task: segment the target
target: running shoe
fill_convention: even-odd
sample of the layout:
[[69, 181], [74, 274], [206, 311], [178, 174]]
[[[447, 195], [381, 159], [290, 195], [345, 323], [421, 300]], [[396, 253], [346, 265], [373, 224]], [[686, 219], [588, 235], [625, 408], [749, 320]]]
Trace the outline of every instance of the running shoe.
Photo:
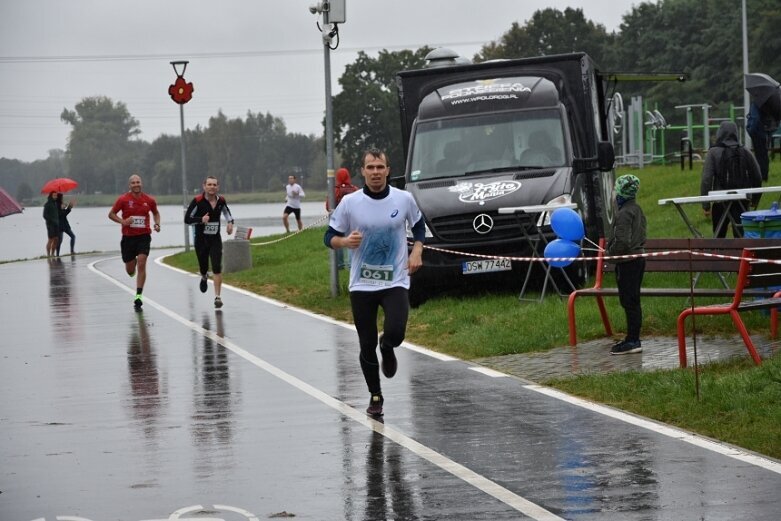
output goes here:
[[638, 353], [642, 352], [641, 342], [639, 340], [635, 341], [630, 341], [626, 340], [613, 346], [611, 350], [611, 355], [620, 355]]
[[370, 399], [370, 403], [366, 411], [368, 415], [373, 416], [383, 416], [383, 406], [384, 400], [382, 394], [378, 393], [379, 394], [372, 394]]
[[383, 373], [387, 378], [391, 378], [396, 374], [397, 368], [397, 360], [394, 352], [394, 348], [390, 347], [383, 347], [383, 333], [379, 337], [379, 345], [382, 358], [381, 367]]
[[208, 288], [207, 281], [207, 277], [202, 275], [199, 286], [200, 290], [202, 293], [206, 293]]
[[142, 300], [142, 296], [141, 294], [137, 294], [135, 295], [134, 304], [134, 308], [137, 310], [141, 310], [143, 304]]
[[219, 309], [220, 308], [223, 306], [223, 303], [220, 297], [218, 295], [216, 298], [215, 296], [214, 304], [215, 308]]

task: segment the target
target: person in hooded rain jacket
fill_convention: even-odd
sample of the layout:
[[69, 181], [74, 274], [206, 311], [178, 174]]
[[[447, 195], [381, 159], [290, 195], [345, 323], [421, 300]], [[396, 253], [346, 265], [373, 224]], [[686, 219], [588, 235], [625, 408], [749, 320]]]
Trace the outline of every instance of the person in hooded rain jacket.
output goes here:
[[[716, 142], [707, 152], [702, 172], [700, 194], [707, 195], [709, 191], [742, 188], [751, 188], [761, 186], [762, 180], [759, 166], [754, 155], [739, 143], [737, 125], [730, 121], [725, 121], [720, 124], [716, 137]], [[703, 209], [707, 215], [711, 215], [714, 237], [722, 238], [726, 237], [728, 222], [732, 222], [733, 237], [742, 237], [743, 233], [741, 228], [734, 223], [741, 223], [741, 213], [746, 210], [741, 204], [715, 203], [703, 203]], [[739, 153], [740, 163], [740, 171], [727, 178], [727, 165], [723, 159], [725, 154]], [[760, 194], [752, 197], [752, 206], [756, 207], [759, 201]], [[728, 207], [730, 213], [719, 228], [719, 223]]]
[[647, 232], [647, 222], [642, 208], [637, 204], [636, 199], [640, 184], [639, 178], [633, 175], [624, 175], [617, 178], [614, 187], [618, 211], [613, 224], [612, 235], [607, 247], [607, 254], [613, 256], [637, 256], [615, 260], [615, 271], [620, 303], [625, 312], [627, 327], [626, 338], [611, 347], [611, 355], [622, 355], [642, 352], [640, 336], [642, 323], [641, 290], [646, 261], [643, 255]]

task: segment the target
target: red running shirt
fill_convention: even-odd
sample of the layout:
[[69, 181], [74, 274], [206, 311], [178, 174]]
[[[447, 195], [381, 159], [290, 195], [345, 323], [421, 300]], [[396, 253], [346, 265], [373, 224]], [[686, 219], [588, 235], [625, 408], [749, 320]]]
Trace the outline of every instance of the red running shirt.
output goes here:
[[135, 236], [151, 234], [150, 218], [149, 213], [157, 213], [157, 205], [155, 199], [142, 192], [138, 197], [135, 197], [132, 192], [127, 192], [118, 198], [112, 207], [112, 211], [121, 217], [123, 220], [132, 217], [133, 221], [130, 226], [122, 225], [122, 236]]

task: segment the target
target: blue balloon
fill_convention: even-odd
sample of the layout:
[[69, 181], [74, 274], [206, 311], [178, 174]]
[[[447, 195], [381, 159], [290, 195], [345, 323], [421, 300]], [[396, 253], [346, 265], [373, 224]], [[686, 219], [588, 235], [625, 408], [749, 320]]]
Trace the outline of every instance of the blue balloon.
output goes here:
[[[544, 256], [547, 258], [574, 258], [579, 256], [581, 249], [579, 244], [568, 240], [560, 239], [556, 239], [547, 244], [544, 251]], [[574, 262], [574, 259], [572, 260], [548, 261], [551, 267], [563, 268]]]
[[551, 225], [554, 231], [559, 238], [571, 241], [581, 241], [585, 235], [585, 230], [581, 216], [576, 212], [569, 208], [558, 208], [551, 214]]

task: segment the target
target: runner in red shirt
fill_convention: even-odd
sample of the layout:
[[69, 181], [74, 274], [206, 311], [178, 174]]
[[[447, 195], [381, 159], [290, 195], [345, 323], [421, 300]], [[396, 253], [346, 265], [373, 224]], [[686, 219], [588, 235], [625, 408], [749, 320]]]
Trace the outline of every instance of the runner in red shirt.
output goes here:
[[154, 228], [155, 232], [160, 232], [160, 215], [154, 198], [142, 192], [142, 180], [138, 174], [132, 174], [129, 179], [129, 191], [118, 198], [112, 207], [108, 215], [109, 219], [122, 225], [121, 255], [129, 276], [133, 277], [138, 267], [138, 275], [136, 279], [137, 290], [134, 301], [135, 310], [140, 310], [142, 306], [142, 293], [146, 278], [146, 264], [150, 249], [151, 241], [151, 230], [149, 216], [150, 212], [154, 220]]

